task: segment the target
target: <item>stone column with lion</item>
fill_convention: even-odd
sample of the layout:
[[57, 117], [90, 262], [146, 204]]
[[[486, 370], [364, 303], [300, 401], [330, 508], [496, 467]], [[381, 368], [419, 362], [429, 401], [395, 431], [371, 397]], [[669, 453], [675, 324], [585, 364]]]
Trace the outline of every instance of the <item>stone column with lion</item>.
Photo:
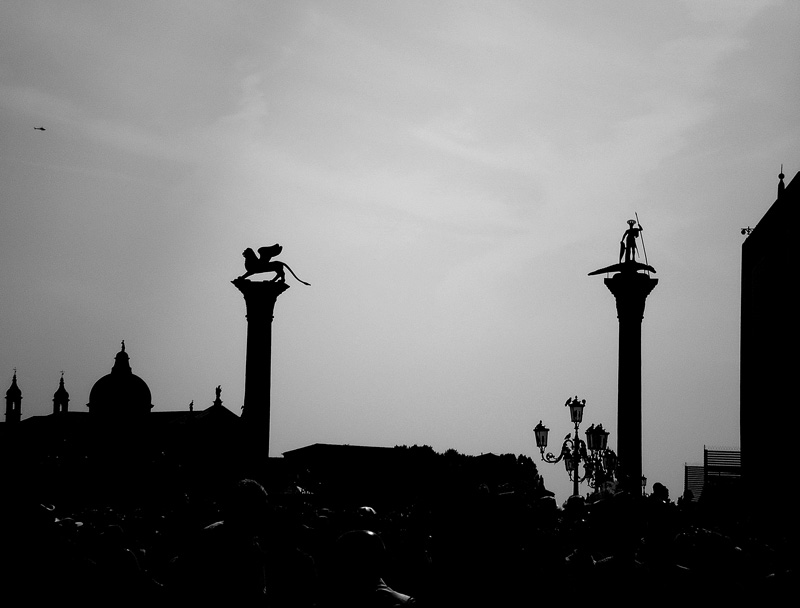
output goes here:
[[[253, 442], [254, 456], [259, 462], [252, 465], [264, 464], [269, 455], [272, 340], [272, 325], [274, 309], [278, 297], [290, 287], [285, 281], [284, 267], [297, 278], [287, 265], [271, 258], [281, 252], [282, 246], [260, 247], [258, 256], [249, 248], [243, 252], [246, 273], [232, 281], [245, 298], [247, 329], [244, 402], [241, 417], [245, 422]], [[252, 281], [246, 277], [265, 272], [274, 272], [276, 276], [272, 280]]]

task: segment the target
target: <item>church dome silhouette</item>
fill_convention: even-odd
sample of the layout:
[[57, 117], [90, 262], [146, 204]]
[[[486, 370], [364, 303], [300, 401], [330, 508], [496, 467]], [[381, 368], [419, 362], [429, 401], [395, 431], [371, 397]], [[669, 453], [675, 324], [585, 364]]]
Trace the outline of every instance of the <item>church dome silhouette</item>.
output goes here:
[[88, 407], [91, 413], [95, 413], [113, 416], [124, 416], [144, 414], [149, 413], [153, 406], [151, 402], [151, 392], [146, 382], [138, 376], [132, 373], [128, 355], [123, 341], [120, 352], [115, 356], [115, 362], [110, 373], [97, 380], [90, 391]]

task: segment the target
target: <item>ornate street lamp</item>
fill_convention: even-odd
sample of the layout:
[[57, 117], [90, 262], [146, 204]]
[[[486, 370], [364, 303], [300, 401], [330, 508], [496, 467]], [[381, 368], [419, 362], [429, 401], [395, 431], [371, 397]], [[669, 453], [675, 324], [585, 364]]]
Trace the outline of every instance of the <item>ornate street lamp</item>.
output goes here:
[[[608, 432], [603, 429], [602, 424], [592, 425], [587, 429], [585, 442], [579, 438], [579, 426], [582, 421], [586, 400], [580, 400], [576, 396], [566, 401], [565, 406], [569, 407], [571, 420], [574, 425], [574, 438], [567, 434], [564, 440], [558, 457], [549, 451], [545, 456], [545, 450], [547, 446], [549, 429], [540, 422], [534, 429], [536, 445], [540, 450], [542, 460], [549, 463], [556, 463], [563, 460], [568, 474], [573, 483], [573, 495], [579, 495], [579, 483], [586, 480], [590, 487], [599, 490], [605, 482], [613, 480], [617, 464], [617, 457], [613, 450], [607, 449]], [[584, 474], [580, 475], [579, 466], [582, 461], [584, 466]]]
[[583, 410], [585, 407], [585, 400], [578, 400], [577, 395], [575, 397], [567, 400], [564, 406], [569, 407], [571, 420], [576, 426], [582, 422], [583, 414]]

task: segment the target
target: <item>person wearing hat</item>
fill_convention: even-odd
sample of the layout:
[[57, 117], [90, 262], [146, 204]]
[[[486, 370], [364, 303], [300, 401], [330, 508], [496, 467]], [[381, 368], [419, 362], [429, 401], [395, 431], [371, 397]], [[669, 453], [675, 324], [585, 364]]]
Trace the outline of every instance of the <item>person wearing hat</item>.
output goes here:
[[637, 228], [633, 226], [638, 223], [634, 220], [627, 220], [629, 227], [623, 234], [620, 244], [620, 263], [625, 257], [625, 262], [634, 261], [634, 258], [638, 251], [636, 239], [644, 229], [639, 223]]

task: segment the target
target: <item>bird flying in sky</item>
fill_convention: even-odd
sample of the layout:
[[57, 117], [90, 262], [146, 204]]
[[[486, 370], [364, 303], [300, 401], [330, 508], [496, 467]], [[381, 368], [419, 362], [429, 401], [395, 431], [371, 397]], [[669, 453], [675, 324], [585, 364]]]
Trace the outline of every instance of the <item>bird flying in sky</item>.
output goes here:
[[34, 127], [35, 130], [45, 131], [46, 129], [43, 127]]

